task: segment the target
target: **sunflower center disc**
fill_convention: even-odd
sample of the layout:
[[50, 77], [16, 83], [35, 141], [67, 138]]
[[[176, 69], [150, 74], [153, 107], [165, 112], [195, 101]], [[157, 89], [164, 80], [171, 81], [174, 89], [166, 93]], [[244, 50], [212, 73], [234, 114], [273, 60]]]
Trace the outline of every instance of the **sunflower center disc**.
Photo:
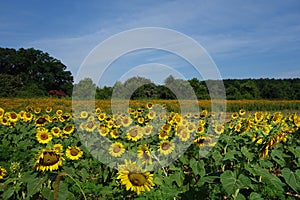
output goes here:
[[137, 173], [133, 173], [129, 174], [129, 179], [131, 183], [135, 186], [140, 186], [144, 185], [145, 181], [146, 183], [146, 178], [143, 174]]
[[50, 165], [52, 165], [58, 162], [59, 159], [58, 158], [56, 155], [48, 152], [47, 152], [44, 154], [43, 161], [42, 163], [47, 166]]
[[78, 155], [78, 150], [74, 149], [72, 149], [70, 153], [71, 153], [72, 156], [74, 156]]
[[162, 149], [165, 150], [169, 149], [170, 145], [171, 144], [165, 143], [162, 144]]
[[115, 153], [118, 153], [121, 149], [119, 146], [115, 146], [113, 149], [114, 154]]
[[48, 134], [45, 133], [41, 135], [42, 140], [44, 140], [48, 139]]
[[130, 136], [135, 137], [138, 135], [138, 130], [133, 130], [130, 132]]

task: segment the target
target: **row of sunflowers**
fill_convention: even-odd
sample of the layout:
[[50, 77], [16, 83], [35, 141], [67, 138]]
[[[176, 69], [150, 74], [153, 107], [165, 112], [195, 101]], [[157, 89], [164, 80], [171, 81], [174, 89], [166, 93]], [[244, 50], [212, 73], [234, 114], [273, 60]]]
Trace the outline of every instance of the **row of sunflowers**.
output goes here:
[[300, 157], [299, 136], [300, 118], [296, 113], [284, 114], [280, 112], [271, 113], [267, 112], [256, 112], [250, 115], [244, 108], [230, 114], [230, 119], [224, 120], [227, 113], [215, 113], [202, 110], [198, 113], [181, 113], [169, 111], [164, 107], [149, 102], [144, 105], [134, 108], [129, 108], [127, 113], [110, 114], [98, 107], [92, 110], [82, 110], [78, 112], [66, 111], [62, 109], [54, 109], [50, 106], [44, 108], [28, 106], [19, 111], [7, 110], [0, 108], [0, 185], [0, 196], [4, 199], [160, 199], [225, 199], [229, 198], [236, 199], [289, 199], [298, 198], [300, 177]]

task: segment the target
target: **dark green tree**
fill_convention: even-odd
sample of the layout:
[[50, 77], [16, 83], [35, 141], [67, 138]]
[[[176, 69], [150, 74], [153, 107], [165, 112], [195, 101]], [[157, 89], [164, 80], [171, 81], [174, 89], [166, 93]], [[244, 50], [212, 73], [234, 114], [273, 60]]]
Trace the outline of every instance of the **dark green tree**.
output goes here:
[[0, 48], [0, 73], [14, 76], [18, 76], [20, 81], [23, 86], [22, 91], [19, 91], [18, 94], [24, 94], [24, 90], [27, 91], [26, 87], [40, 91], [34, 94], [37, 95], [46, 95], [48, 91], [53, 90], [64, 91], [66, 94], [71, 95], [73, 84], [73, 77], [70, 71], [66, 71], [67, 67], [60, 61], [52, 57], [48, 54], [36, 49], [32, 48], [27, 49], [21, 48], [17, 50], [9, 48]]

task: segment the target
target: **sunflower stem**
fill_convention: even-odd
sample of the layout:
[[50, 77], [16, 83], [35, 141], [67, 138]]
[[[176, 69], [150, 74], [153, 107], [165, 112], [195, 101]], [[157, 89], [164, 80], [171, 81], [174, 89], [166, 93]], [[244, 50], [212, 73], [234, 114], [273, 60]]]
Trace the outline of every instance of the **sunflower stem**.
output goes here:
[[75, 183], [79, 188], [81, 192], [82, 193], [85, 200], [86, 200], [86, 197], [84, 192], [76, 180], [70, 175], [66, 173], [66, 176], [70, 177]]
[[[154, 153], [153, 156], [159, 163], [161, 166], [161, 162], [160, 161]], [[163, 171], [165, 175], [165, 176], [169, 176], [168, 175], [164, 167], [162, 166]]]

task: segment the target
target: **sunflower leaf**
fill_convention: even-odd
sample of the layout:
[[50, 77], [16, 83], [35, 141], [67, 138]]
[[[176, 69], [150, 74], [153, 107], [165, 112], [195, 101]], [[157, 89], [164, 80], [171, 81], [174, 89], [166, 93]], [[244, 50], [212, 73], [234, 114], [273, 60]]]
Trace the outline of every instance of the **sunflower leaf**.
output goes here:
[[27, 196], [30, 197], [38, 192], [39, 192], [40, 188], [41, 188], [42, 184], [43, 183], [45, 178], [32, 178], [31, 181], [30, 179], [28, 183], [27, 181]]
[[[282, 171], [282, 175], [287, 184], [292, 188], [295, 192], [300, 193], [300, 178], [297, 174], [297, 173], [292, 172], [290, 169], [286, 168], [285, 167]], [[298, 171], [299, 173], [299, 170]]]

